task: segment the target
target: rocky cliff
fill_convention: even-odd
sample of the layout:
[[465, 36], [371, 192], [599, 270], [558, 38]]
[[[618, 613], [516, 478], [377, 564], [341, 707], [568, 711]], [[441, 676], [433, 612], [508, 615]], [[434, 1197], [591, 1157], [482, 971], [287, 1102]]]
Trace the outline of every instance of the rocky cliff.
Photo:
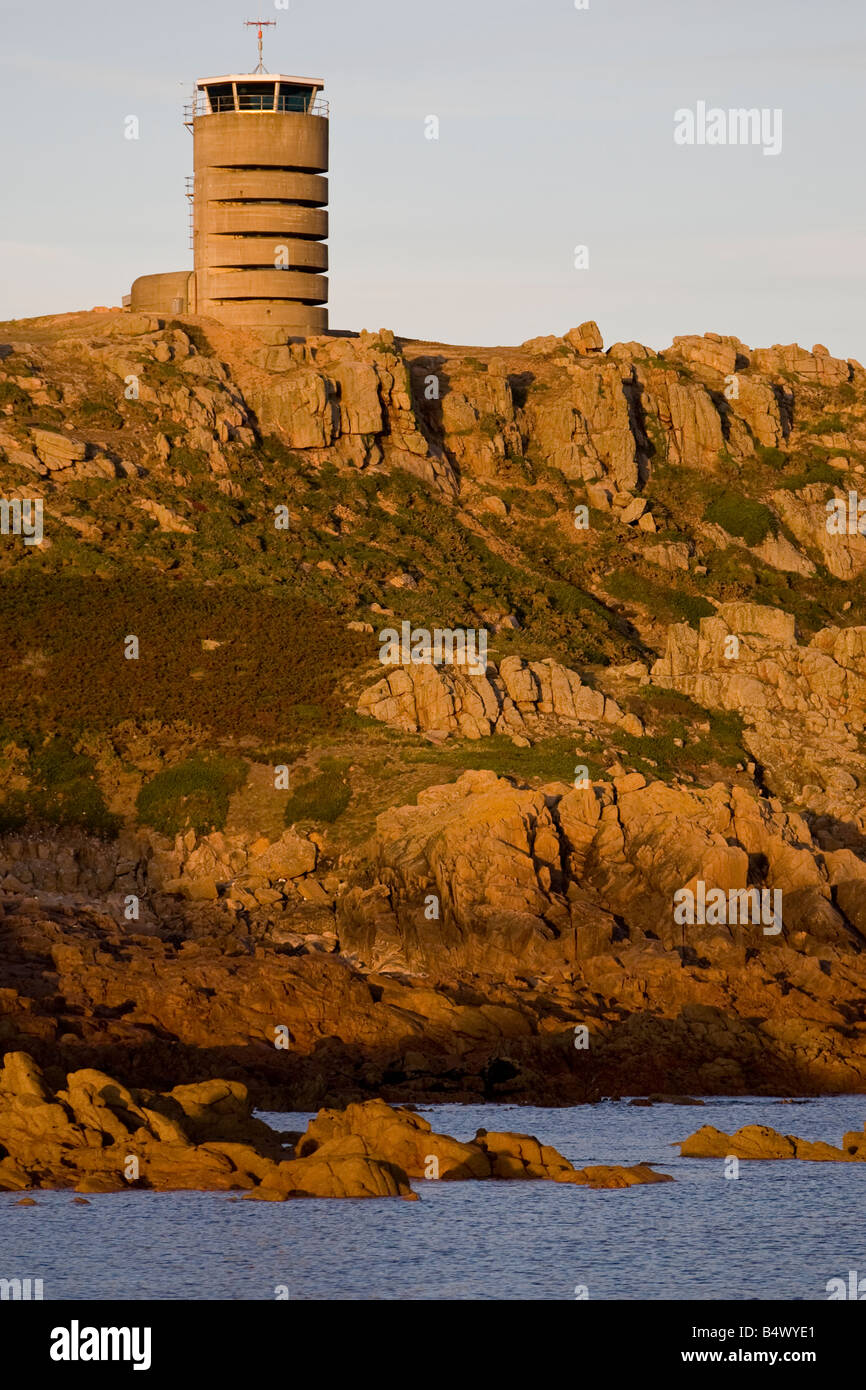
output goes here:
[[[866, 602], [861, 577], [866, 565], [866, 372], [819, 346], [758, 349], [716, 334], [680, 338], [660, 353], [633, 342], [605, 349], [595, 324], [512, 348], [460, 348], [369, 333], [272, 347], [208, 321], [94, 313], [0, 325], [0, 552], [3, 738], [0, 750], [0, 1042], [32, 1053], [58, 1086], [66, 1070], [105, 1066], [141, 1088], [227, 1076], [275, 1105], [312, 1107], [351, 1099], [502, 1096], [551, 1102], [647, 1091], [864, 1090], [866, 1037], [862, 1005], [866, 932]], [[710, 913], [689, 922], [676, 917], [677, 895], [699, 887], [741, 904], [779, 902], [778, 920]], [[424, 656], [441, 633], [451, 654], [465, 635], [474, 659]]]

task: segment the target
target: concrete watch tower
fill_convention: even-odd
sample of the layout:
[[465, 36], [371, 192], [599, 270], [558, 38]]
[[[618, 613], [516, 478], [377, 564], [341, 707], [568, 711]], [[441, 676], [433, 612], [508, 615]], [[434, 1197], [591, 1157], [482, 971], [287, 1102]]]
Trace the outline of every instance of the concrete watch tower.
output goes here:
[[133, 310], [167, 313], [188, 312], [212, 316], [231, 326], [268, 331], [269, 338], [315, 335], [328, 331], [327, 234], [329, 119], [321, 79], [266, 73], [262, 63], [262, 21], [252, 21], [258, 27], [259, 65], [255, 72], [199, 79], [185, 121], [194, 139], [194, 182], [192, 196], [194, 270], [139, 277], [133, 284], [128, 306]]

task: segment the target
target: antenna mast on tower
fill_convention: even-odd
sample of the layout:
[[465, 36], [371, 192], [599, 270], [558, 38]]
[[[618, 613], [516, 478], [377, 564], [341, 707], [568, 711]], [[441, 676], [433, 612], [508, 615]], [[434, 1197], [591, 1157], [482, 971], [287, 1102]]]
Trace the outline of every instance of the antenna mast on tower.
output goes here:
[[264, 68], [263, 61], [263, 36], [262, 31], [264, 27], [276, 27], [276, 21], [265, 21], [259, 19], [245, 22], [245, 27], [257, 27], [257, 35], [259, 60], [255, 72], [262, 73], [268, 71]]

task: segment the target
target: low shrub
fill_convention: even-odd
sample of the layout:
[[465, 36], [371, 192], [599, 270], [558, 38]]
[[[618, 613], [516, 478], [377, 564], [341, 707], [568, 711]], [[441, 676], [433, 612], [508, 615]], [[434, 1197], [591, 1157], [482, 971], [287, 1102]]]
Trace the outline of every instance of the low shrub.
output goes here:
[[199, 835], [225, 828], [230, 796], [245, 784], [248, 769], [247, 764], [240, 759], [216, 755], [209, 757], [197, 755], [173, 767], [163, 770], [142, 786], [137, 798], [136, 805], [139, 820], [171, 838], [191, 828]]
[[776, 532], [776, 524], [774, 516], [770, 509], [762, 503], [730, 491], [719, 494], [704, 511], [704, 520], [720, 525], [731, 535], [739, 537], [749, 545], [758, 545], [768, 536]]
[[78, 827], [89, 832], [111, 836], [117, 833], [121, 818], [109, 812], [97, 778], [96, 767], [92, 758], [85, 754], [76, 752], [72, 741], [65, 737], [55, 737], [31, 751], [25, 771], [31, 786], [7, 793], [0, 804], [0, 830], [16, 829], [26, 824]]
[[316, 775], [298, 785], [286, 803], [284, 815], [286, 825], [308, 820], [332, 824], [342, 815], [351, 800], [352, 788], [345, 774], [349, 763], [336, 759], [324, 760]]

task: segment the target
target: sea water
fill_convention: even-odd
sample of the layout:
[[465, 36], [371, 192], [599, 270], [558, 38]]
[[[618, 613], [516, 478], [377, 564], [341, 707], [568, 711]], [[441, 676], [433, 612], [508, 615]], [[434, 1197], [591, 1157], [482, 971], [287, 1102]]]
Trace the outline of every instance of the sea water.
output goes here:
[[[74, 1204], [71, 1191], [34, 1193], [38, 1206], [18, 1207], [19, 1194], [0, 1194], [0, 1278], [42, 1279], [45, 1299], [307, 1300], [688, 1299], [756, 1300], [827, 1300], [829, 1281], [866, 1273], [866, 1164], [741, 1161], [738, 1178], [727, 1177], [723, 1159], [681, 1159], [674, 1144], [707, 1123], [729, 1133], [745, 1124], [764, 1124], [799, 1137], [839, 1144], [845, 1130], [863, 1129], [866, 1097], [844, 1096], [784, 1104], [765, 1098], [711, 1099], [700, 1108], [661, 1104], [645, 1109], [623, 1101], [558, 1109], [506, 1105], [421, 1107], [434, 1129], [468, 1140], [478, 1127], [533, 1133], [577, 1164], [651, 1162], [675, 1182], [607, 1191], [541, 1181], [412, 1183], [422, 1200], [291, 1200], [283, 1203], [243, 1202], [241, 1194], [139, 1191], [88, 1195], [88, 1206]], [[302, 1129], [309, 1115], [263, 1115], [277, 1129]]]

